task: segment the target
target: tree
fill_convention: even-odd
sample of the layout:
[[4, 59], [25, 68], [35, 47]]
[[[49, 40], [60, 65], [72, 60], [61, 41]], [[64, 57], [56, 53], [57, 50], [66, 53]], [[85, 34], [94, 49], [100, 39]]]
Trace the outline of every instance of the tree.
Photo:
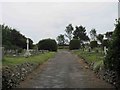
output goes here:
[[[27, 38], [18, 31], [16, 29], [12, 29], [12, 28], [3, 24], [2, 26], [1, 24], [2, 30], [2, 46], [6, 49], [26, 49], [26, 42]], [[30, 43], [30, 48], [33, 48], [33, 42], [30, 38], [29, 40], [30, 41], [29, 45]]]
[[107, 39], [110, 40], [111, 40], [113, 32], [106, 32], [106, 34], [105, 34]]
[[69, 24], [66, 28], [65, 30], [66, 34], [64, 35], [70, 40], [68, 41], [72, 40], [72, 34], [74, 29], [72, 25], [73, 24]]
[[65, 39], [64, 35], [61, 34], [57, 37], [58, 45], [64, 45], [65, 43]]
[[90, 32], [90, 33], [91, 38], [94, 42], [96, 39], [97, 34], [95, 29], [92, 29]]
[[97, 40], [102, 44], [104, 36], [105, 35], [99, 34], [98, 33]]
[[73, 33], [74, 36], [72, 37], [75, 39], [81, 40], [79, 41], [82, 43], [85, 41], [89, 41], [89, 37], [86, 35], [86, 31], [85, 27], [81, 26], [77, 27], [79, 26], [76, 26], [76, 29]]

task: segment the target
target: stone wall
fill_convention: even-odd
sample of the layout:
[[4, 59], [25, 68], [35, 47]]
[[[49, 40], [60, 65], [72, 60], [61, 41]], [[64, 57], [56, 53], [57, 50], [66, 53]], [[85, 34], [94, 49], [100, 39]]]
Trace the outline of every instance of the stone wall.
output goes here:
[[116, 72], [109, 70], [107, 70], [103, 67], [105, 66], [101, 66], [97, 67], [97, 70], [94, 69], [94, 67], [95, 63], [90, 63], [86, 62], [86, 60], [84, 61], [88, 64], [90, 69], [94, 71], [99, 79], [102, 79], [111, 84], [117, 88], [120, 88], [120, 79], [119, 81], [118, 76]]
[[2, 88], [6, 90], [6, 89], [10, 88], [9, 89], [11, 88], [15, 88], [18, 84], [19, 86], [20, 81], [24, 80], [27, 76], [28, 74], [32, 72], [35, 68], [37, 68], [39, 64], [31, 63], [26, 62], [26, 63], [21, 64], [14, 66], [11, 67], [5, 66], [2, 68]]
[[103, 70], [100, 70], [97, 72], [96, 73], [98, 77], [98, 78], [102, 79], [111, 84], [117, 88], [120, 88], [120, 81], [116, 72], [109, 70], [101, 69]]

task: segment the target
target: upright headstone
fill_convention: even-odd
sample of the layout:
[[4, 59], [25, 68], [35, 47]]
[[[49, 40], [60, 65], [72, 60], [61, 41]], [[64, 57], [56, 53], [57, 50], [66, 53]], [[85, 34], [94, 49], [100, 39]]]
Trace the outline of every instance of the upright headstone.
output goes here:
[[88, 52], [91, 52], [91, 47], [89, 47], [88, 50]]
[[107, 50], [106, 46], [104, 46], [104, 54], [107, 55], [107, 54], [108, 48]]

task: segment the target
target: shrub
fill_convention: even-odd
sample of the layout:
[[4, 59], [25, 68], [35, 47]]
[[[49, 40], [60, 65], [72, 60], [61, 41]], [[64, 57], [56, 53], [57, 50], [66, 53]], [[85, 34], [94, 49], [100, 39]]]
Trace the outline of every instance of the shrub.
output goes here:
[[105, 60], [104, 64], [105, 62], [105, 67], [108, 69], [113, 70], [117, 72], [120, 78], [120, 18], [117, 22], [116, 26], [115, 27], [114, 33], [113, 34], [112, 39], [110, 43], [110, 45], [108, 49], [108, 54], [106, 56]]
[[69, 46], [70, 51], [71, 50], [78, 49], [80, 48], [80, 41], [75, 39], [73, 40], [71, 40]]
[[45, 39], [40, 41], [39, 41], [38, 45], [38, 49], [41, 50], [46, 50], [53, 51], [57, 51], [57, 44], [55, 40], [53, 39]]
[[97, 47], [98, 45], [97, 41], [91, 41], [90, 43], [90, 47], [93, 48]]

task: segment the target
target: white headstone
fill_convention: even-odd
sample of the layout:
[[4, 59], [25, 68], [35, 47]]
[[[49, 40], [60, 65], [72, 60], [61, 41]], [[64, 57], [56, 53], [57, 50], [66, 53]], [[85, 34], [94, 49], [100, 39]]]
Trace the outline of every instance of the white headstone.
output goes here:
[[104, 47], [104, 51], [105, 55], [107, 55], [108, 47], [107, 49], [105, 45]]

